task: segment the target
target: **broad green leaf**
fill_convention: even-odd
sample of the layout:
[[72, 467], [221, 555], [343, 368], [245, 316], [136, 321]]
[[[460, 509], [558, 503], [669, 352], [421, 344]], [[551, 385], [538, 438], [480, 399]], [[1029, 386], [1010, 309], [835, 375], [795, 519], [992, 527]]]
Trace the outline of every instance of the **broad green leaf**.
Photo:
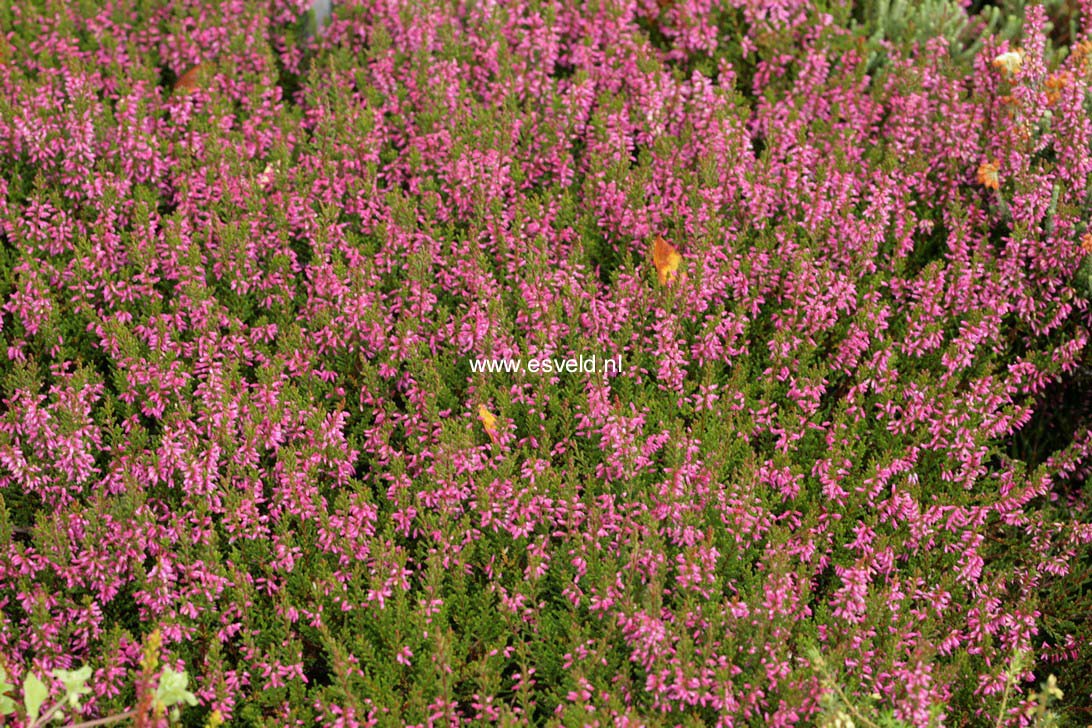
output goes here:
[[195, 695], [187, 690], [188, 676], [185, 671], [175, 672], [171, 667], [165, 667], [159, 681], [156, 693], [157, 702], [165, 706], [171, 706], [183, 702], [191, 706], [198, 704]]
[[8, 694], [16, 686], [8, 681], [8, 676], [3, 667], [0, 667], [0, 715], [7, 715], [13, 713], [16, 709], [16, 704]]
[[24, 700], [27, 715], [32, 723], [37, 720], [40, 714], [40, 708], [49, 695], [49, 689], [36, 675], [28, 672], [23, 684]]
[[86, 685], [92, 674], [91, 666], [85, 666], [75, 671], [55, 669], [52, 674], [64, 684], [66, 692], [65, 698], [69, 706], [79, 708], [79, 700], [82, 695], [91, 693], [91, 688]]

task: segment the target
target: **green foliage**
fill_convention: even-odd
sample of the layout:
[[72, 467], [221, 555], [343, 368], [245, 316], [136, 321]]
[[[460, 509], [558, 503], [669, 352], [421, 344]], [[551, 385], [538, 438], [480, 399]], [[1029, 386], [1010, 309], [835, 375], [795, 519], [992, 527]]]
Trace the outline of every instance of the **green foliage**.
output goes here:
[[1084, 256], [1074, 276], [1073, 286], [1085, 299], [1092, 300], [1092, 254]]
[[[34, 672], [27, 672], [23, 685], [23, 713], [27, 720], [27, 728], [40, 728], [50, 722], [63, 720], [66, 709], [72, 715], [77, 715], [81, 709], [81, 698], [92, 693], [90, 682], [93, 672], [91, 666], [86, 665], [74, 670], [54, 669], [51, 674], [63, 686], [63, 693], [46, 711], [41, 710], [50, 696], [50, 689]], [[150, 706], [157, 717], [169, 709], [171, 722], [176, 724], [181, 716], [177, 706], [182, 704], [193, 706], [197, 704], [196, 696], [187, 690], [189, 677], [185, 671], [179, 672], [165, 665], [154, 689]], [[15, 686], [8, 682], [6, 670], [0, 665], [0, 716], [16, 714], [19, 706], [9, 694]], [[156, 667], [159, 642], [158, 633], [153, 633], [148, 639], [142, 664], [143, 672], [138, 678], [139, 683]], [[139, 708], [89, 721], [76, 721], [68, 724], [74, 728], [88, 725], [107, 725], [141, 717]], [[213, 712], [206, 726], [214, 728], [223, 723], [218, 712]]]
[[[869, 58], [869, 69], [874, 68], [884, 57], [882, 42], [888, 42], [900, 48], [907, 48], [913, 45], [923, 46], [928, 41], [939, 38], [946, 39], [952, 57], [960, 63], [968, 63], [982, 48], [986, 40], [993, 36], [1016, 43], [1021, 36], [1028, 0], [1003, 0], [998, 4], [990, 3], [974, 12], [968, 12], [966, 4], [960, 0], [859, 0], [854, 3], [853, 16], [858, 23], [859, 31], [867, 38], [872, 49]], [[1067, 24], [1076, 21], [1064, 11], [1068, 9], [1065, 0], [1047, 0], [1045, 6], [1052, 17], [1063, 17]]]
[[15, 688], [13, 683], [8, 682], [8, 677], [4, 668], [0, 665], [0, 715], [8, 715], [16, 711], [17, 705], [12, 697], [8, 693]]
[[[195, 695], [187, 690], [188, 676], [185, 671], [179, 672], [170, 667], [165, 666], [156, 689], [155, 697], [157, 708], [162, 709], [171, 707], [173, 719], [178, 720], [178, 710], [175, 706], [182, 703], [191, 706], [197, 705], [197, 699]], [[89, 677], [89, 668], [87, 668]]]
[[28, 672], [24, 680], [23, 689], [26, 714], [32, 723], [37, 722], [40, 714], [41, 707], [49, 695], [49, 691], [46, 685], [34, 674]]
[[65, 690], [64, 702], [71, 708], [80, 708], [80, 697], [91, 693], [91, 689], [87, 684], [92, 674], [91, 666], [85, 666], [73, 671], [58, 669], [53, 670], [54, 677], [61, 681]]

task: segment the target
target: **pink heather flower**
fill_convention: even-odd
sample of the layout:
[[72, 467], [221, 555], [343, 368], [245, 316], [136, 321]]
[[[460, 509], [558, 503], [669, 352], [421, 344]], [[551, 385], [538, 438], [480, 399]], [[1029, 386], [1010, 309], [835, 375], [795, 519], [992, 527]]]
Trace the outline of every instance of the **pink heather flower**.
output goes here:
[[[939, 706], [947, 723], [981, 708], [958, 691], [998, 696], [1012, 652], [1037, 649], [1040, 663], [1073, 657], [1079, 637], [1040, 649], [1042, 616], [1023, 605], [1047, 586], [1061, 584], [1092, 539], [1076, 489], [1092, 462], [1092, 436], [1082, 430], [1029, 466], [990, 453], [1015, 447], [1087, 364], [1089, 309], [1074, 278], [1091, 244], [1082, 216], [1092, 179], [1088, 28], [1056, 68], [1048, 64], [1046, 10], [1029, 6], [1021, 50], [990, 38], [964, 74], [944, 39], [884, 47], [884, 73], [874, 77], [852, 31], [803, 0], [624, 0], [612, 3], [474, 2], [407, 13], [407, 3], [318, 4], [326, 19], [300, 44], [294, 28], [313, 0], [179, 2], [132, 16], [60, 4], [44, 16], [31, 4], [13, 4], [14, 17], [35, 35], [0, 38], [0, 146], [16, 173], [0, 180], [0, 238], [11, 269], [0, 315], [9, 367], [0, 420], [0, 483], [13, 533], [0, 552], [0, 650], [15, 671], [102, 663], [89, 704], [97, 716], [115, 708], [142, 653], [134, 639], [108, 640], [129, 617], [160, 628], [168, 644], [221, 643], [190, 669], [199, 700], [231, 720], [239, 701], [271, 689], [296, 695], [323, 662], [333, 684], [351, 684], [383, 668], [356, 654], [383, 623], [425, 624], [418, 652], [436, 655], [453, 583], [486, 595], [481, 616], [527, 637], [497, 647], [456, 640], [486, 670], [468, 701], [456, 703], [443, 679], [410, 719], [402, 683], [388, 697], [314, 694], [306, 706], [266, 699], [272, 722], [364, 726], [420, 720], [422, 725], [530, 719], [545, 690], [567, 697], [556, 719], [643, 726], [699, 709], [725, 724], [793, 725], [815, 720], [816, 683], [789, 650], [804, 629], [842, 657], [847, 683], [873, 685], [901, 721], [923, 725]], [[625, 371], [605, 377], [465, 377], [464, 357], [623, 356]], [[536, 683], [525, 649], [581, 612], [597, 638], [564, 647], [560, 686]], [[661, 233], [686, 253], [687, 276], [665, 290], [640, 272], [648, 241]], [[495, 449], [467, 439], [458, 412], [481, 401], [503, 403], [509, 420]], [[995, 519], [1019, 543], [998, 573]], [[413, 667], [413, 650], [397, 644], [391, 668]], [[301, 624], [332, 635], [318, 646]], [[626, 662], [639, 666], [646, 680], [627, 679]]]
[[865, 600], [869, 578], [868, 572], [864, 569], [858, 568], [847, 569], [835, 566], [835, 571], [842, 579], [843, 585], [837, 592], [830, 604], [835, 608], [833, 614], [852, 623], [859, 623], [863, 621], [866, 614], [866, 605]]

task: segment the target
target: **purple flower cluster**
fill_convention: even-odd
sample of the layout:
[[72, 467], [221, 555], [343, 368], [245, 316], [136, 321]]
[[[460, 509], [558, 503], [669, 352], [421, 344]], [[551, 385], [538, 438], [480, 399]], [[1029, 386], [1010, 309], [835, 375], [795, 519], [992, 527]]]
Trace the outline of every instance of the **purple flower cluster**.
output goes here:
[[[1023, 724], [1031, 680], [1053, 669], [1077, 706], [1089, 672], [1086, 643], [1057, 595], [1078, 596], [1092, 532], [1083, 486], [1092, 471], [1089, 301], [1073, 284], [1092, 207], [1092, 3], [1080, 3], [1082, 36], [1056, 48], [1043, 6], [1029, 6], [1020, 45], [994, 36], [965, 64], [941, 37], [920, 45], [863, 39], [849, 15], [796, 0], [342, 1], [314, 38], [298, 32], [307, 0], [165, 2], [15, 4], [0, 13], [0, 295], [0, 662], [14, 678], [91, 664], [85, 719], [129, 709], [144, 635], [160, 629], [164, 663], [191, 676], [196, 726], [214, 709], [233, 725], [430, 725], [469, 723], [798, 725], [840, 709], [885, 714], [908, 725]], [[470, 358], [621, 356], [618, 374], [470, 373]], [[660, 235], [682, 256], [676, 276], [659, 278], [651, 250]], [[496, 433], [483, 431], [478, 407], [496, 415]], [[1013, 670], [1029, 654], [1042, 674]]]

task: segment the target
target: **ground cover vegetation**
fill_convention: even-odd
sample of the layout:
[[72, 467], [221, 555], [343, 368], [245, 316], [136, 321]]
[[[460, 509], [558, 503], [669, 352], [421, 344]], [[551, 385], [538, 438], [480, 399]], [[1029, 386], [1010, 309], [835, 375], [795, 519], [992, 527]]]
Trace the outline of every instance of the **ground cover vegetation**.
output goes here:
[[[1091, 376], [1092, 2], [705, 0], [339, 0], [321, 23], [298, 0], [30, 0], [0, 5], [0, 712], [9, 725], [129, 721], [202, 726], [530, 724], [534, 725], [917, 726], [1085, 725], [1092, 721]], [[472, 357], [621, 356], [621, 373], [471, 373]]]

